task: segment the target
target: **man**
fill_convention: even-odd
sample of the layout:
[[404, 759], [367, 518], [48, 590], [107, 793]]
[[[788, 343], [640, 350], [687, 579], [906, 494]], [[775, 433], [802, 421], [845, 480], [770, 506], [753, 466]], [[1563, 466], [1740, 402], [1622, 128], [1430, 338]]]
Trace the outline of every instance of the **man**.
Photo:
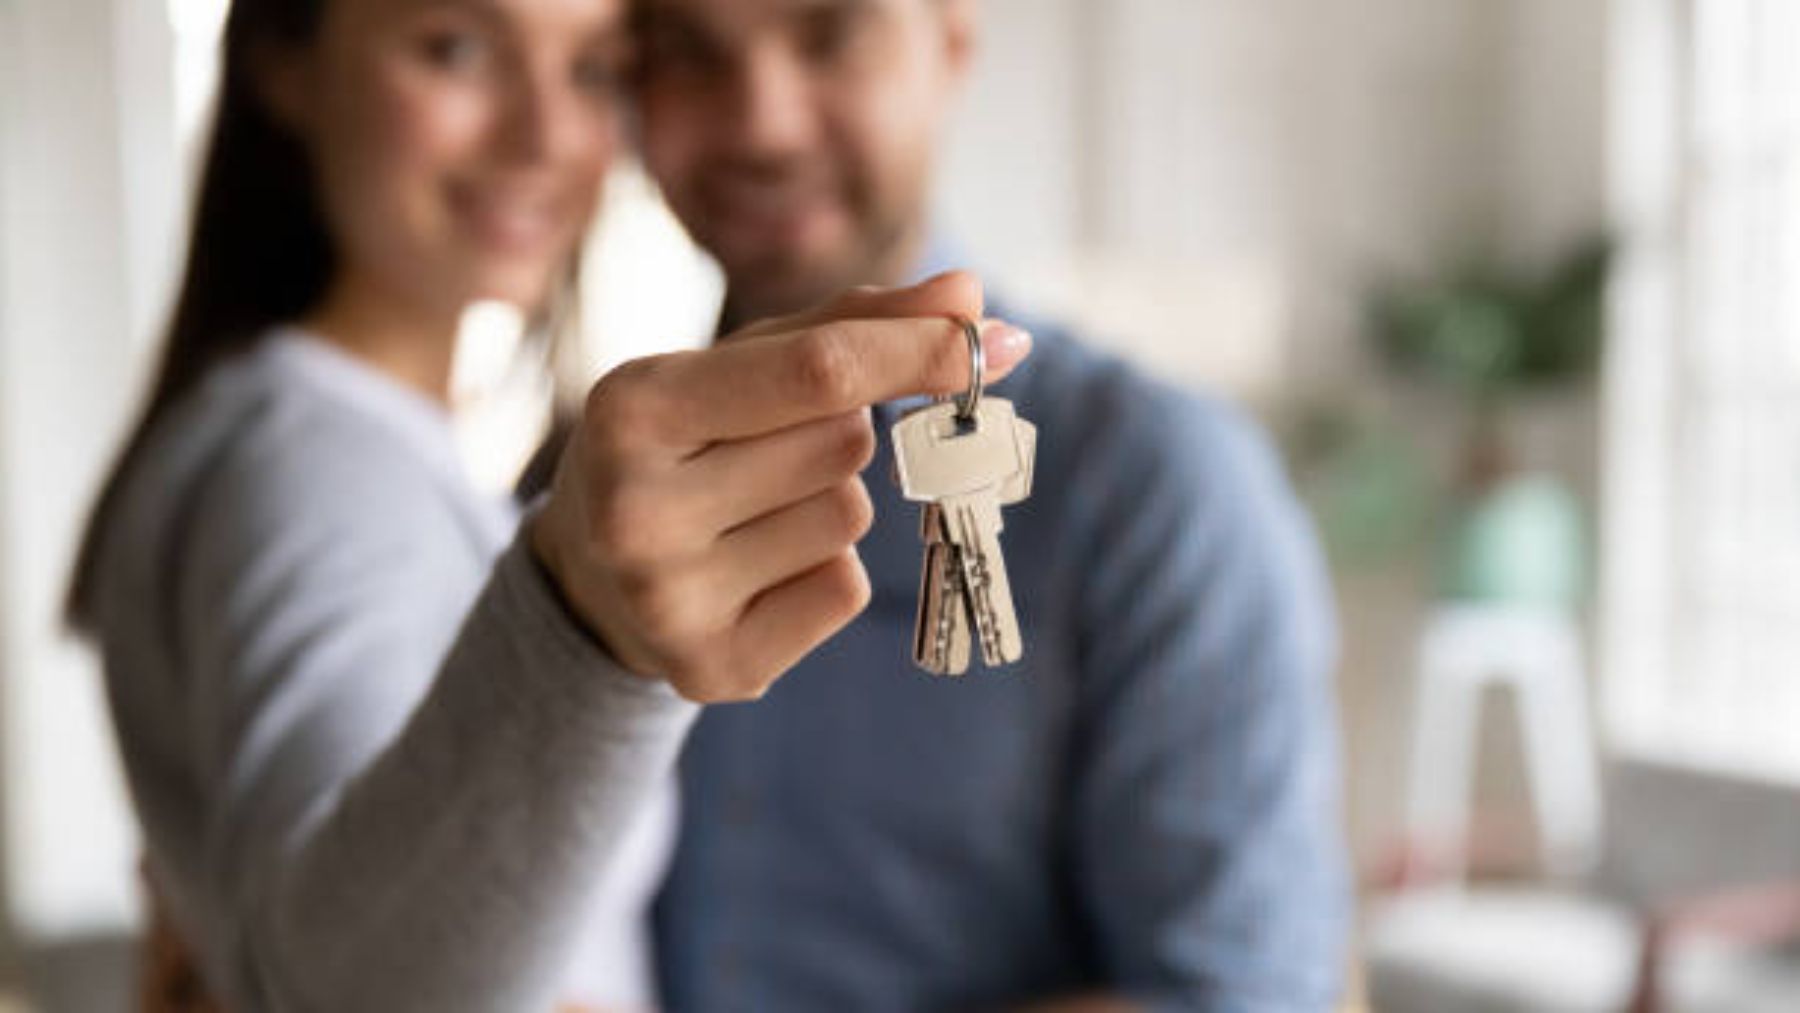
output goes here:
[[[1335, 798], [1331, 622], [1321, 564], [1267, 442], [1229, 411], [1162, 386], [1039, 322], [1033, 356], [999, 390], [1040, 428], [1035, 496], [1007, 513], [1003, 541], [1028, 650], [1019, 667], [939, 680], [912, 669], [910, 647], [920, 556], [917, 513], [891, 486], [885, 447], [866, 476], [878, 519], [860, 549], [874, 588], [870, 610], [790, 672], [757, 706], [712, 708], [698, 724], [683, 761], [684, 831], [655, 917], [665, 997], [671, 1010], [1074, 1009], [1148, 1006], [1218, 1010], [1326, 1009], [1336, 995], [1347, 906]], [[746, 321], [794, 312], [851, 285], [894, 285], [942, 266], [927, 227], [930, 172], [942, 127], [974, 52], [973, 0], [642, 0], [641, 128], [646, 161], [682, 222], [721, 263], [729, 281], [723, 333]], [[884, 437], [899, 408], [884, 404], [874, 418]], [[989, 304], [989, 315], [1030, 319]]]

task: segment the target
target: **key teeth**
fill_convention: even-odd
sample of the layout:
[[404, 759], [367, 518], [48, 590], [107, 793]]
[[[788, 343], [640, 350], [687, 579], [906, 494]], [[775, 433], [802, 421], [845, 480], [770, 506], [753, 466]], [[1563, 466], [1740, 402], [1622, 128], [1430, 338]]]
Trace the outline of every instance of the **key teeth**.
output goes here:
[[969, 656], [966, 633], [961, 571], [952, 546], [935, 535], [943, 530], [933, 524], [940, 519], [933, 506], [926, 511], [921, 527], [926, 540], [925, 560], [922, 566], [918, 608], [915, 618], [913, 657], [916, 665], [928, 673], [940, 676], [961, 676], [968, 666]]

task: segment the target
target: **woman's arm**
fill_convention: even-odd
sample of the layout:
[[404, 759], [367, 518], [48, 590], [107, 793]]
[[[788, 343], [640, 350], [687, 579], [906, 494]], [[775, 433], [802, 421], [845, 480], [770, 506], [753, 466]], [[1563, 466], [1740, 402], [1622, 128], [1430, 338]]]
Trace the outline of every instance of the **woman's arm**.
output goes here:
[[[179, 580], [180, 640], [192, 681], [192, 756], [207, 795], [205, 883], [179, 885], [209, 912], [197, 943], [232, 1009], [546, 1009], [552, 1000], [592, 887], [644, 797], [666, 775], [694, 709], [664, 685], [620, 671], [570, 617], [521, 542], [503, 554], [471, 609], [466, 596], [482, 578], [453, 568], [471, 566], [456, 515], [415, 462], [374, 452], [349, 426], [311, 414], [294, 418], [244, 444], [204, 491]], [[446, 634], [466, 612], [446, 657]]]

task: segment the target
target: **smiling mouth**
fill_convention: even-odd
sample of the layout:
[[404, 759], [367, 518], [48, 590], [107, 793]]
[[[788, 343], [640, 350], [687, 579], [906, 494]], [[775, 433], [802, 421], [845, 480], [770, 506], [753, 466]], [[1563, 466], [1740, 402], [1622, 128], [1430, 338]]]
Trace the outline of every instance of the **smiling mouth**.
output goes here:
[[799, 179], [789, 175], [776, 178], [734, 174], [713, 178], [705, 188], [706, 204], [727, 221], [747, 227], [769, 229], [779, 233], [798, 227], [832, 211], [835, 207], [832, 190], [819, 179]]
[[495, 191], [462, 190], [453, 194], [453, 205], [459, 217], [482, 244], [504, 252], [519, 253], [537, 252], [555, 243], [562, 235], [565, 223], [556, 201], [546, 196]]

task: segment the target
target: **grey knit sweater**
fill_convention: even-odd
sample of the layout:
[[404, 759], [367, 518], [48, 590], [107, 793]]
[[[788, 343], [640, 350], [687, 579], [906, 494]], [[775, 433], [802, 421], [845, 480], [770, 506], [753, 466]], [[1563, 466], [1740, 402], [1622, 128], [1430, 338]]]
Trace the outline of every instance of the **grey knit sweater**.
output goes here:
[[517, 511], [479, 495], [462, 475], [446, 418], [436, 407], [299, 331], [282, 331], [214, 373], [156, 428], [104, 537], [95, 605], [113, 714], [157, 889], [231, 1010], [542, 1010], [564, 1001], [636, 1002], [641, 954], [629, 953], [656, 830], [647, 828], [695, 710], [666, 687], [619, 670], [573, 620], [519, 538]]

